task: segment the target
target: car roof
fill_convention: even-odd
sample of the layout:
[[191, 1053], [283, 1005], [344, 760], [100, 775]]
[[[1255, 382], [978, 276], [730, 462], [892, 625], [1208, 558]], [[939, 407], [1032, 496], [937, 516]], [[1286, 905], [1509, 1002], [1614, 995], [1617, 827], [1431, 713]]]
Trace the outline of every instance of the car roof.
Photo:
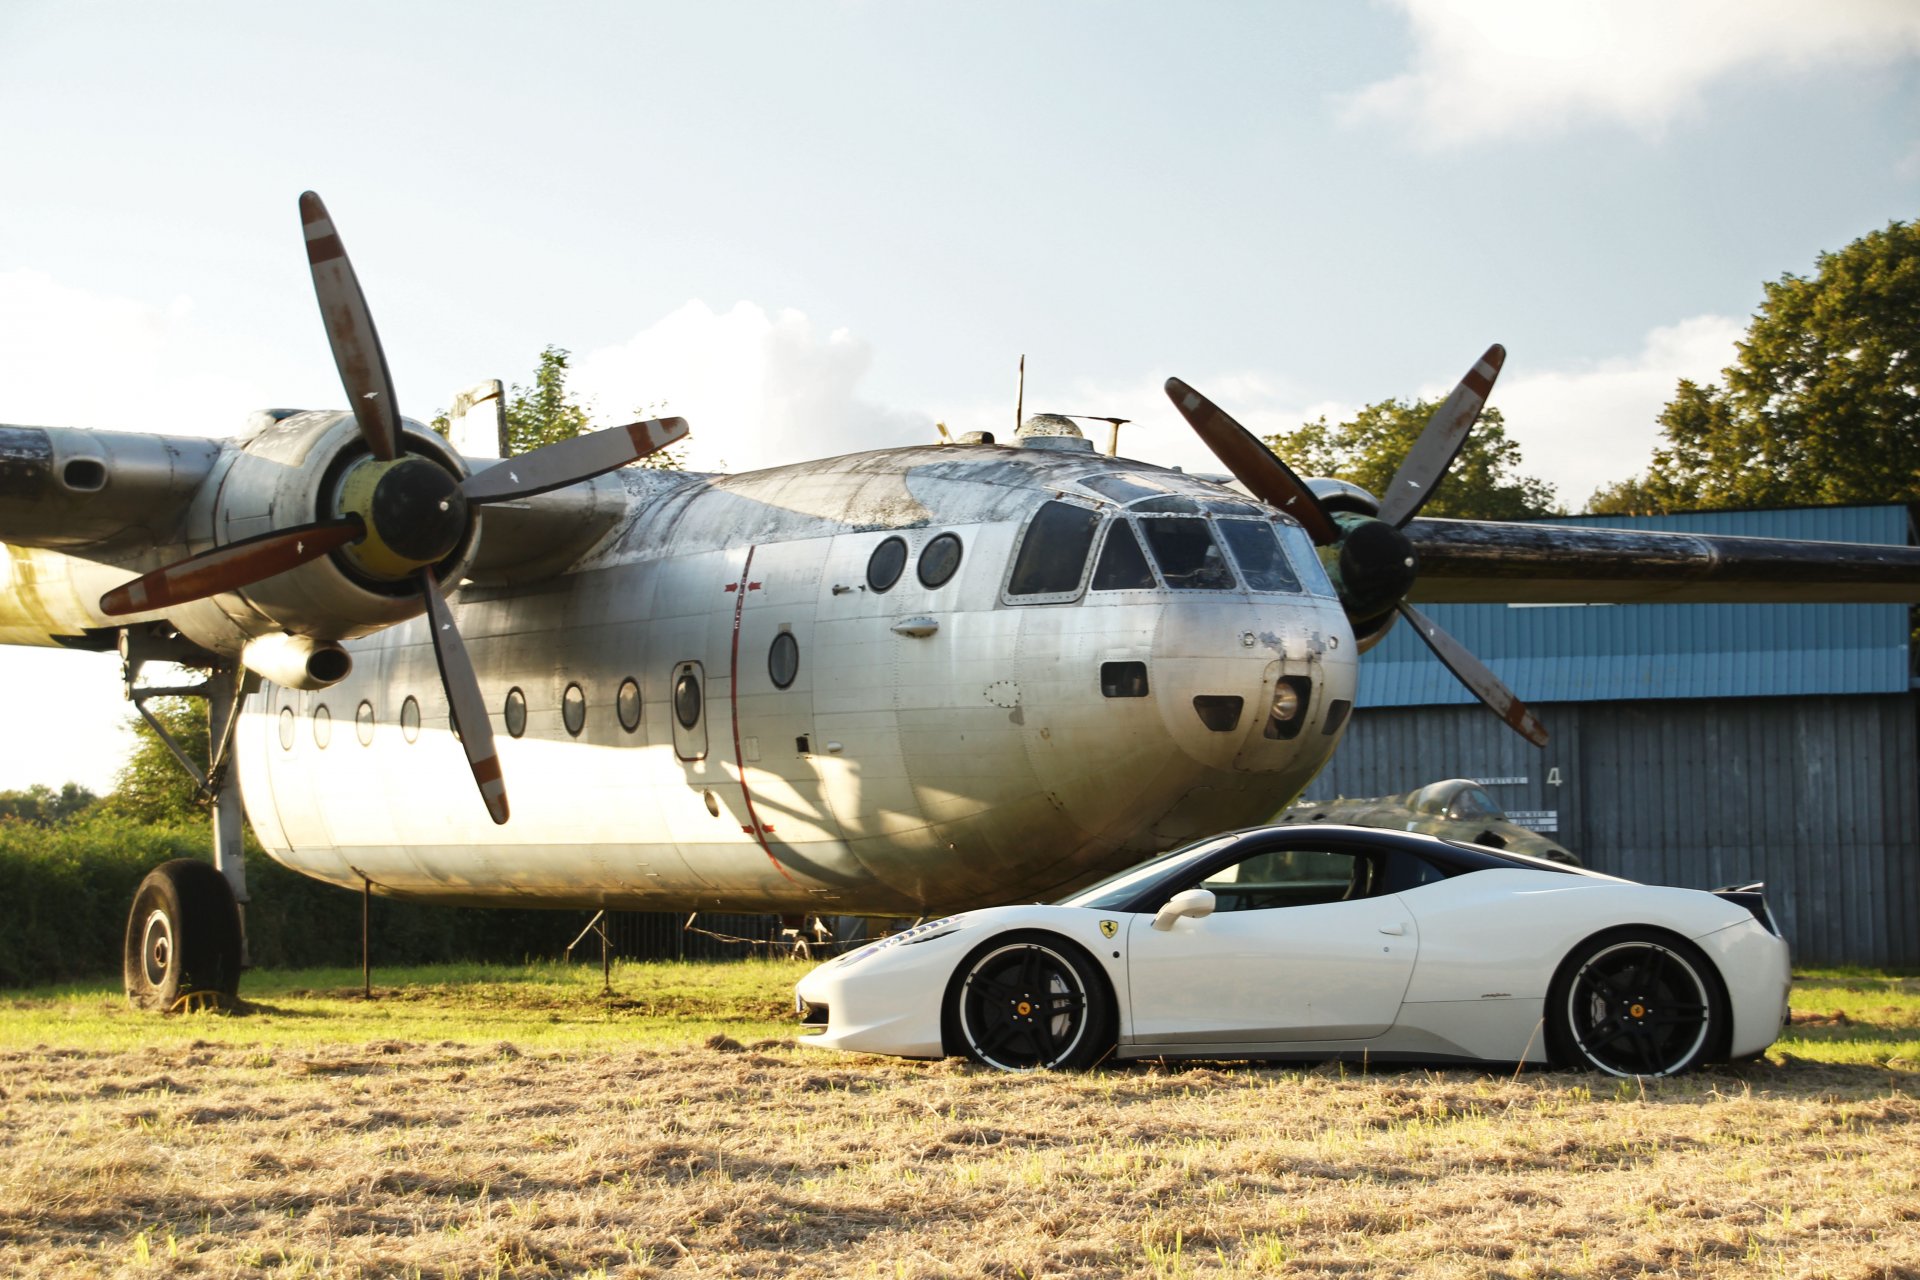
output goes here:
[[1244, 828], [1230, 833], [1237, 845], [1242, 839], [1275, 847], [1308, 847], [1318, 844], [1356, 845], [1387, 850], [1395, 849], [1415, 854], [1455, 874], [1484, 869], [1525, 869], [1612, 879], [1591, 870], [1507, 850], [1501, 850], [1423, 833], [1336, 823], [1272, 824]]

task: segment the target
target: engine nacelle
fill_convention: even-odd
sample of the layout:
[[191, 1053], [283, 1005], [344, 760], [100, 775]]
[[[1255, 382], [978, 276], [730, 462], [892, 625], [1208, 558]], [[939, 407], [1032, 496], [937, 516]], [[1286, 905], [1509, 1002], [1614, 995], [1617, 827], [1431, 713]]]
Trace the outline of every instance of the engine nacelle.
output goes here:
[[280, 633], [255, 638], [242, 649], [241, 661], [249, 670], [282, 687], [306, 690], [326, 688], [346, 678], [352, 671], [352, 656], [336, 642]]
[[[371, 459], [353, 416], [339, 412], [275, 411], [257, 413], [248, 431], [201, 488], [187, 518], [188, 551], [195, 553], [292, 526], [338, 517], [350, 474]], [[170, 610], [170, 616], [183, 634], [209, 649], [234, 653], [254, 638], [285, 633], [318, 641], [339, 641], [372, 632], [419, 615], [425, 609], [415, 575], [384, 576], [363, 570], [347, 548], [237, 591]], [[419, 422], [402, 420], [406, 453], [443, 467], [456, 482], [469, 474], [463, 460], [437, 435]], [[451, 552], [433, 567], [442, 581], [450, 585], [464, 577], [475, 547], [477, 519], [470, 519]]]
[[[1375, 496], [1357, 485], [1335, 478], [1323, 477], [1306, 480], [1308, 487], [1341, 527], [1343, 535], [1338, 556], [1326, 557], [1328, 571], [1347, 608], [1359, 652], [1366, 653], [1385, 637], [1399, 616], [1392, 606], [1404, 588], [1394, 584], [1392, 566], [1383, 563], [1410, 554], [1403, 538], [1376, 519], [1381, 504]], [[1366, 590], [1366, 583], [1388, 580], [1379, 590]], [[1405, 577], [1411, 581], [1411, 565]]]

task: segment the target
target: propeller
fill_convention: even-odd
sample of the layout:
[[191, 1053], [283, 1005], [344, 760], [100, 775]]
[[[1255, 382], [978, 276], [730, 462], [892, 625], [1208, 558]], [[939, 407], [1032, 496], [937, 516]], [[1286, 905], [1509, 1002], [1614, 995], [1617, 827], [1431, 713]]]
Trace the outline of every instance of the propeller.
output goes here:
[[1296, 518], [1316, 545], [1336, 549], [1332, 575], [1344, 606], [1355, 623], [1371, 623], [1395, 612], [1412, 624], [1435, 655], [1468, 690], [1532, 743], [1544, 746], [1548, 733], [1526, 705], [1474, 655], [1405, 599], [1417, 576], [1418, 560], [1404, 529], [1430, 499], [1465, 442], [1505, 361], [1505, 348], [1495, 343], [1480, 357], [1429, 420], [1397, 470], [1375, 516], [1331, 510], [1282, 460], [1224, 411], [1177, 377], [1166, 380], [1167, 395], [1214, 454], [1254, 496]]
[[360, 434], [370, 456], [346, 470], [337, 492], [338, 515], [234, 542], [163, 567], [105, 593], [99, 606], [109, 617], [146, 612], [244, 588], [335, 552], [364, 574], [393, 583], [414, 578], [422, 598], [444, 689], [472, 773], [494, 823], [506, 823], [510, 811], [484, 698], [434, 567], [453, 553], [465, 536], [474, 507], [530, 498], [622, 467], [685, 436], [688, 424], [680, 417], [647, 420], [551, 443], [463, 478], [428, 456], [408, 453], [388, 365], [360, 284], [321, 197], [306, 191], [299, 200], [309, 263], [323, 323]]

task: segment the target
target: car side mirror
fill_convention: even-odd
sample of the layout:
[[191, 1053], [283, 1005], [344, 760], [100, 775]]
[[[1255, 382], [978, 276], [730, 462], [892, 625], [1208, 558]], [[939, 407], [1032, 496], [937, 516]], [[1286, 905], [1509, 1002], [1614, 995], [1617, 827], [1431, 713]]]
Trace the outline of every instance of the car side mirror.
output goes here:
[[1158, 931], [1169, 931], [1177, 920], [1184, 917], [1193, 918], [1205, 917], [1215, 911], [1216, 899], [1214, 892], [1200, 888], [1192, 888], [1176, 894], [1158, 910], [1151, 927]]

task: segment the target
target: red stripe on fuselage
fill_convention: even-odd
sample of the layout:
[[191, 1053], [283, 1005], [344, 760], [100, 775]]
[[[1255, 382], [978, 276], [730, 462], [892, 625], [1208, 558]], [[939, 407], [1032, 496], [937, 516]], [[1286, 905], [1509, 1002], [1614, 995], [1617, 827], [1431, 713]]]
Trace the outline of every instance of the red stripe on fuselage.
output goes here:
[[737, 774], [749, 823], [745, 829], [749, 831], [774, 865], [789, 882], [798, 884], [774, 854], [767, 841], [765, 833], [770, 829], [759, 821], [747, 781], [738, 707], [738, 661], [745, 600], [749, 589], [759, 589], [760, 584], [749, 580], [751, 565], [755, 548], [750, 545], [739, 583], [727, 584], [726, 590], [736, 595], [731, 639], [729, 697]]

